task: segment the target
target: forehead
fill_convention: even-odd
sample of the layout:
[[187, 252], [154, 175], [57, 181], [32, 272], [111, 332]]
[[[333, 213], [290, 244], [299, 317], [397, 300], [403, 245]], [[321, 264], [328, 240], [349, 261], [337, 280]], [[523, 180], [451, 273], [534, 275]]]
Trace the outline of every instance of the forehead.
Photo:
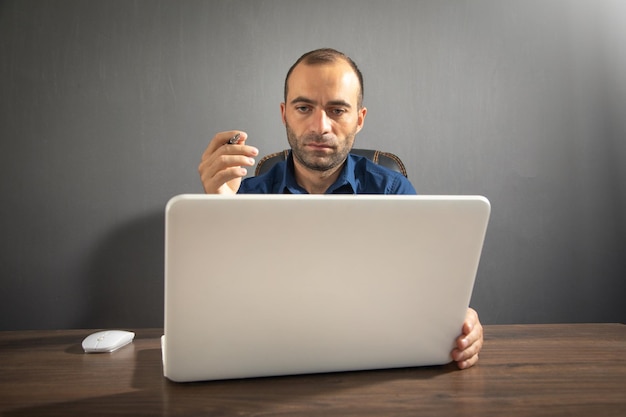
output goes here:
[[332, 63], [317, 64], [311, 65], [300, 63], [294, 68], [287, 82], [288, 92], [287, 103], [297, 97], [304, 97], [316, 100], [343, 100], [352, 103], [356, 103], [358, 99], [359, 89], [359, 81], [357, 76], [349, 64], [343, 61], [339, 61]]

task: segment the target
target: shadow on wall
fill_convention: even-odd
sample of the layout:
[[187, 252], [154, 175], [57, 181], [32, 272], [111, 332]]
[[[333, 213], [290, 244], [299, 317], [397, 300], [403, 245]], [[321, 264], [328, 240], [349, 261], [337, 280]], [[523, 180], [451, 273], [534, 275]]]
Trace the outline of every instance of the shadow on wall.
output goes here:
[[86, 275], [89, 281], [85, 290], [89, 303], [85, 307], [83, 318], [78, 324], [82, 328], [126, 328], [163, 327], [164, 281], [164, 211], [159, 211], [121, 225], [112, 232], [96, 247], [92, 261], [88, 267]]

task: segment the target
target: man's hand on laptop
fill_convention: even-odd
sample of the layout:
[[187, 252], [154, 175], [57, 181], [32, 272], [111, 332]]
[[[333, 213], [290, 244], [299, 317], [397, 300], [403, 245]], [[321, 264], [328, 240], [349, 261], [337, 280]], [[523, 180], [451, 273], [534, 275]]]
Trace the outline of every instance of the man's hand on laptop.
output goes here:
[[476, 364], [478, 360], [478, 356], [483, 344], [483, 329], [477, 313], [474, 309], [469, 308], [466, 314], [465, 320], [462, 327], [462, 333], [456, 340], [456, 347], [452, 352], [452, 357], [460, 369], [466, 369]]
[[239, 188], [242, 179], [247, 173], [246, 166], [253, 166], [255, 163], [254, 157], [258, 156], [258, 148], [246, 145], [247, 133], [238, 131], [229, 131], [227, 132], [221, 132], [215, 135], [204, 152], [200, 163], [198, 169], [204, 189], [207, 194], [235, 194]]

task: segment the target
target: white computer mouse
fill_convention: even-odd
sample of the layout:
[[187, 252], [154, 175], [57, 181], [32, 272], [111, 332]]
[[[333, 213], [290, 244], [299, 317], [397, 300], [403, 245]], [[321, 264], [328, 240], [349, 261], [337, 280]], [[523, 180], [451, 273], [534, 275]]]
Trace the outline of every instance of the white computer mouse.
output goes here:
[[88, 336], [83, 340], [82, 345], [85, 352], [90, 353], [112, 352], [128, 344], [133, 340], [135, 333], [121, 330], [106, 330], [94, 333]]

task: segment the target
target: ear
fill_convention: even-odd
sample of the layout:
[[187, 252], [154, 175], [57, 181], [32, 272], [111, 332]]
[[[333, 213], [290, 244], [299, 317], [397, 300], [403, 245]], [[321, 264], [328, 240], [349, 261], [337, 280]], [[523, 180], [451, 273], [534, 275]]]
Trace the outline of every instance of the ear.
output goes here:
[[281, 114], [281, 118], [284, 126], [285, 124], [286, 126], [286, 117], [285, 119], [286, 106], [284, 102], [281, 102], [280, 105]]
[[367, 109], [364, 107], [363, 107], [358, 111], [357, 128], [357, 133], [361, 130], [364, 124], [364, 121], [367, 113]]

